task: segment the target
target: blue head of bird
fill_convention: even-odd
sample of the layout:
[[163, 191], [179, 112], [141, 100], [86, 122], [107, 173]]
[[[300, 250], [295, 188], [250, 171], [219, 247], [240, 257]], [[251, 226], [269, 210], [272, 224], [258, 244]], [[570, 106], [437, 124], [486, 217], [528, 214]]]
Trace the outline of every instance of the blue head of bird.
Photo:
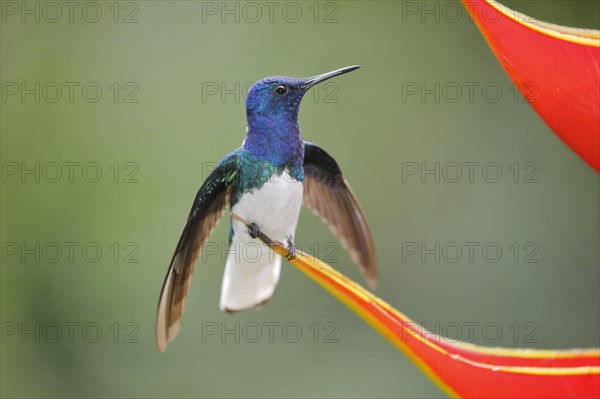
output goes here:
[[350, 66], [307, 78], [295, 78], [280, 76], [268, 77], [256, 82], [249, 90], [246, 99], [246, 110], [248, 129], [244, 147], [253, 148], [255, 153], [263, 152], [271, 148], [279, 152], [294, 148], [303, 143], [298, 123], [298, 114], [301, 101], [305, 93], [312, 87], [330, 78], [356, 70], [361, 66]]

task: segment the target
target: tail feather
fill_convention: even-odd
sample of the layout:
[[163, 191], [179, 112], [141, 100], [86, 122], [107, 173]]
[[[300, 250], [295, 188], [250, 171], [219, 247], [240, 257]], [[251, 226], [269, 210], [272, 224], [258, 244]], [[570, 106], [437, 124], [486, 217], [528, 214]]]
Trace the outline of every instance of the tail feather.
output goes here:
[[281, 258], [264, 245], [253, 242], [242, 244], [234, 238], [232, 242], [225, 269], [221, 292], [220, 305], [221, 310], [225, 312], [236, 312], [257, 306], [269, 300], [272, 296], [280, 276], [281, 264]]

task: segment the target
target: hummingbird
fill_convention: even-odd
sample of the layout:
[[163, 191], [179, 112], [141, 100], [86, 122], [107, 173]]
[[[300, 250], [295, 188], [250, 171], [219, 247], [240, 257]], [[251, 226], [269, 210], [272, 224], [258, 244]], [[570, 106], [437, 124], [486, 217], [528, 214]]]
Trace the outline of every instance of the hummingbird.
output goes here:
[[250, 222], [250, 228], [236, 220], [230, 220], [229, 249], [221, 288], [220, 309], [225, 312], [235, 312], [263, 305], [271, 298], [280, 276], [281, 258], [256, 238], [260, 232], [287, 245], [290, 258], [295, 256], [294, 236], [302, 204], [310, 209], [325, 222], [349, 251], [354, 262], [359, 266], [372, 289], [376, 280], [376, 258], [374, 244], [365, 216], [335, 160], [324, 150], [315, 144], [303, 140], [298, 120], [299, 108], [304, 94], [312, 87], [326, 80], [359, 69], [359, 64], [307, 78], [294, 78], [282, 76], [267, 77], [254, 83], [248, 91], [245, 102], [247, 122], [246, 135], [241, 147], [223, 157], [205, 180], [196, 195], [164, 280], [157, 311], [156, 336], [158, 349], [162, 352], [179, 331], [184, 304], [198, 255], [228, 204], [231, 211]]

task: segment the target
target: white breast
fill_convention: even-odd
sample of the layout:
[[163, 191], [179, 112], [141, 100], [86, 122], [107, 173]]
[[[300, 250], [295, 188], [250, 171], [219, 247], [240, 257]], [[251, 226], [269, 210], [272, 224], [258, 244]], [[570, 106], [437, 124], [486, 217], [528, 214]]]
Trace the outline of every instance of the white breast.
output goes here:
[[[261, 231], [273, 239], [285, 243], [288, 238], [293, 239], [301, 208], [303, 193], [303, 184], [290, 176], [286, 169], [281, 175], [272, 177], [261, 187], [244, 194], [231, 210], [251, 223], [256, 223]], [[233, 224], [235, 234], [244, 241], [250, 239], [245, 226], [235, 220]]]

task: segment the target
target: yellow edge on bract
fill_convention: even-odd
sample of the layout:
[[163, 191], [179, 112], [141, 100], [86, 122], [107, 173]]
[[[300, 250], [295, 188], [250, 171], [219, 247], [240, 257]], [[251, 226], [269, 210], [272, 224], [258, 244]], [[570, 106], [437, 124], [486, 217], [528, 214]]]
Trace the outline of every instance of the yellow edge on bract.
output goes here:
[[506, 348], [500, 347], [482, 347], [474, 344], [463, 342], [457, 342], [452, 345], [461, 347], [463, 349], [490, 355], [507, 356], [523, 358], [540, 358], [538, 359], [548, 358], [557, 359], [589, 357], [600, 357], [600, 349], [596, 348], [586, 349], [571, 349], [557, 350], [535, 349]]
[[[537, 20], [524, 14], [509, 8], [493, 0], [483, 0], [488, 4], [493, 7], [504, 16], [513, 20], [519, 24], [541, 33], [563, 40], [578, 44], [596, 47], [600, 47], [600, 31], [592, 29], [584, 29], [568, 27], [559, 25]], [[466, 9], [470, 12], [468, 5]]]
[[[321, 274], [324, 274], [350, 291], [357, 297], [376, 308], [380, 308], [395, 314], [401, 319], [409, 323], [415, 323], [410, 319], [348, 278], [317, 259], [298, 251], [296, 258], [289, 262], [304, 272], [366, 321], [406, 355], [430, 378], [449, 395], [457, 397], [458, 395], [444, 382], [394, 334], [380, 321], [356, 303], [336, 290], [322, 278]], [[497, 348], [487, 348], [467, 343], [455, 343], [455, 345], [472, 352], [524, 358], [546, 358], [595, 357], [600, 356], [600, 349], [547, 350]], [[543, 368], [542, 367], [506, 366], [494, 365], [473, 361], [457, 355], [452, 355], [454, 359], [481, 368], [510, 373], [544, 375], [563, 375], [600, 374], [600, 367], [596, 366]], [[450, 356], [447, 351], [433, 342], [426, 340], [420, 341], [443, 355]], [[280, 255], [286, 256], [288, 252], [285, 247], [276, 244], [271, 248]]]

